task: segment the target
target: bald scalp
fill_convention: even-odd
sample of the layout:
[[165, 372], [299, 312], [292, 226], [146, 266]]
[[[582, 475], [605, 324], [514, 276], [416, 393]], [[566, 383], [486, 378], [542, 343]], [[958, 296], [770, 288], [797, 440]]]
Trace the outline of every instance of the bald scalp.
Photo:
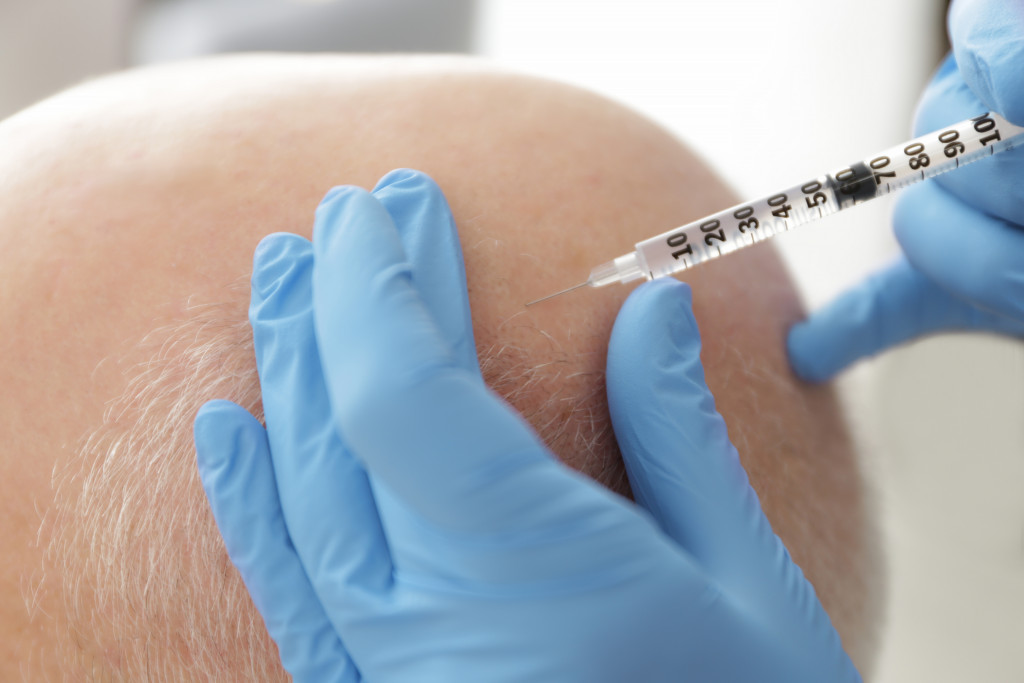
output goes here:
[[[0, 124], [0, 270], [20, 287], [0, 289], [0, 321], [21, 333], [0, 338], [0, 375], [12, 378], [0, 402], [0, 430], [12, 437], [0, 445], [0, 498], [10, 521], [5, 536], [10, 553], [0, 608], [14, 635], [0, 646], [15, 666], [29, 648], [36, 653], [31, 672], [62, 663], [53, 677], [146, 670], [149, 677], [231, 680], [278, 676], [275, 653], [221, 549], [195, 473], [190, 433], [193, 411], [209, 398], [228, 398], [259, 411], [245, 311], [251, 254], [261, 236], [283, 230], [309, 236], [315, 206], [327, 188], [341, 183], [369, 187], [392, 167], [417, 167], [438, 181], [451, 204], [462, 242], [478, 349], [487, 380], [530, 420], [560, 458], [620, 491], [627, 491], [604, 404], [603, 374], [608, 333], [627, 288], [612, 288], [523, 310], [522, 303], [564, 286], [561, 273], [585, 271], [649, 235], [735, 203], [729, 191], [679, 143], [654, 124], [602, 98], [559, 84], [497, 72], [471, 60], [313, 57], [236, 57], [142, 70], [84, 85]], [[827, 389], [803, 387], [789, 374], [781, 346], [786, 325], [801, 314], [796, 294], [772, 249], [760, 246], [688, 275], [702, 332], [707, 379], [770, 521], [810, 580], [862, 671], [872, 657], [878, 598], [871, 527], [855, 457], [835, 401]], [[18, 581], [38, 575], [30, 594], [35, 611], [24, 613]], [[38, 546], [36, 509], [47, 515]]]

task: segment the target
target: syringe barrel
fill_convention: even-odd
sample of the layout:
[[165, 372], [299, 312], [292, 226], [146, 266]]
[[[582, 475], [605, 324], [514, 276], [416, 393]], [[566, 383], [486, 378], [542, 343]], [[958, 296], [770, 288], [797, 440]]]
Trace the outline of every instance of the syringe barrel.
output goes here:
[[852, 207], [919, 181], [965, 165], [973, 161], [1013, 147], [1024, 140], [1024, 128], [1010, 123], [995, 113], [987, 113], [917, 138], [905, 143], [772, 195], [738, 205], [671, 230], [636, 244], [637, 263], [646, 278], [666, 276], [759, 242], [803, 224]]

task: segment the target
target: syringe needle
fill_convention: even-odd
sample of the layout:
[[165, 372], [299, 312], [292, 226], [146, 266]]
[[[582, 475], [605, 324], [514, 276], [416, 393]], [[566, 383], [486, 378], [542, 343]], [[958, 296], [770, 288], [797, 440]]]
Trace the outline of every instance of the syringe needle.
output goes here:
[[535, 304], [561, 295], [583, 287], [589, 285], [589, 280], [547, 296], [538, 299], [524, 304], [528, 307]]

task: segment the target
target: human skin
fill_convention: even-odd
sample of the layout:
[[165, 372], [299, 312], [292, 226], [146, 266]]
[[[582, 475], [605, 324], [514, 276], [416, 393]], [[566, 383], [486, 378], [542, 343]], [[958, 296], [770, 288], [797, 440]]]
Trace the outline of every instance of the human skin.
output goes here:
[[[92, 680], [81, 668], [123, 673], [135, 637], [116, 632], [118, 606], [91, 599], [88, 578], [76, 596], [99, 616], [95, 629], [66, 618], [60, 572], [45, 548], [73, 519], [42, 523], [65, 496], [79, 495], [75, 481], [55, 491], [52, 474], [80, 470], [81, 440], [104, 425], [104, 407], [127, 392], [134, 368], [153, 359], [152, 332], [186, 322], [204, 303], [222, 305], [240, 322], [248, 293], [235, 285], [250, 273], [253, 248], [268, 233], [285, 230], [310, 237], [313, 211], [326, 190], [341, 183], [370, 187], [393, 167], [412, 167], [430, 174], [447, 194], [462, 240], [477, 345], [487, 378], [534, 425], [563, 461], [626, 493], [602, 394], [608, 333], [629, 287], [583, 290], [524, 310], [523, 303], [582, 280], [592, 266], [628, 251], [636, 241], [734, 203], [735, 197], [705, 166], [663, 130], [621, 106], [566, 86], [497, 72], [477, 62], [451, 58], [348, 58], [324, 57], [236, 57], [130, 72], [79, 87], [0, 123], [0, 317], [5, 334], [0, 335], [0, 509], [6, 561], [0, 567], [0, 679]], [[771, 247], [760, 246], [683, 275], [693, 288], [707, 379], [770, 522], [813, 584], [855, 662], [866, 672], [873, 658], [880, 592], [870, 517], [857, 461], [831, 390], [800, 384], [788, 371], [782, 346], [786, 328], [803, 314], [793, 287]], [[175, 536], [170, 552], [189, 557], [191, 528]], [[144, 480], [140, 504], [158, 511], [173, 503], [160, 494], [146, 501]], [[220, 553], [221, 582], [240, 582]], [[181, 643], [153, 638], [147, 648], [175, 650]], [[106, 420], [107, 428], [131, 429], [130, 416]], [[120, 560], [130, 565], [143, 545], [126, 550]], [[274, 658], [272, 644], [260, 642], [264, 656]], [[251, 365], [247, 350], [239, 346], [240, 363]], [[192, 476], [188, 496], [202, 496]], [[166, 379], [172, 393], [176, 388], [173, 370]], [[66, 654], [69, 639], [79, 658]], [[188, 609], [205, 609], [199, 598]]]

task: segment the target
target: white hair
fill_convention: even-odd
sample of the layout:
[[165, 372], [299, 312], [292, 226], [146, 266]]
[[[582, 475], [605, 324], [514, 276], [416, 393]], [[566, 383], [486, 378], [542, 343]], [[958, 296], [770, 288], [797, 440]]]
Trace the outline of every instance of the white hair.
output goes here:
[[55, 615], [60, 633], [59, 654], [66, 680], [113, 681], [271, 681], [287, 679], [266, 630], [224, 548], [199, 481], [190, 426], [199, 407], [210, 398], [230, 398], [262, 418], [250, 330], [238, 303], [193, 306], [186, 322], [155, 330], [141, 343], [154, 347], [152, 359], [133, 370], [126, 392], [107, 407], [102, 424], [84, 439], [71, 465], [55, 473], [56, 503], [44, 518], [42, 538], [48, 538], [44, 570], [36, 584], [58, 591], [65, 614]]
[[[230, 302], [189, 306], [187, 319], [155, 330], [142, 341], [152, 359], [130, 371], [130, 380], [122, 396], [108, 405], [101, 425], [84, 438], [71, 466], [54, 473], [55, 505], [46, 515], [39, 538], [46, 539], [45, 568], [32, 582], [27, 598], [32, 609], [39, 591], [57, 591], [64, 613], [52, 615], [61, 634], [57, 655], [66, 681], [288, 681], [264, 626], [224, 548], [198, 478], [191, 426], [198, 407], [212, 398], [232, 399], [263, 420], [251, 335], [241, 292]], [[623, 493], [628, 488], [607, 415], [600, 377], [589, 396], [568, 396], [550, 387], [565, 384], [560, 367], [530, 365], [525, 350], [505, 344], [481, 352], [481, 368], [490, 386], [513, 404], [531, 408], [525, 415], [557, 454], [583, 454], [582, 471]], [[569, 368], [569, 355], [552, 364]]]

